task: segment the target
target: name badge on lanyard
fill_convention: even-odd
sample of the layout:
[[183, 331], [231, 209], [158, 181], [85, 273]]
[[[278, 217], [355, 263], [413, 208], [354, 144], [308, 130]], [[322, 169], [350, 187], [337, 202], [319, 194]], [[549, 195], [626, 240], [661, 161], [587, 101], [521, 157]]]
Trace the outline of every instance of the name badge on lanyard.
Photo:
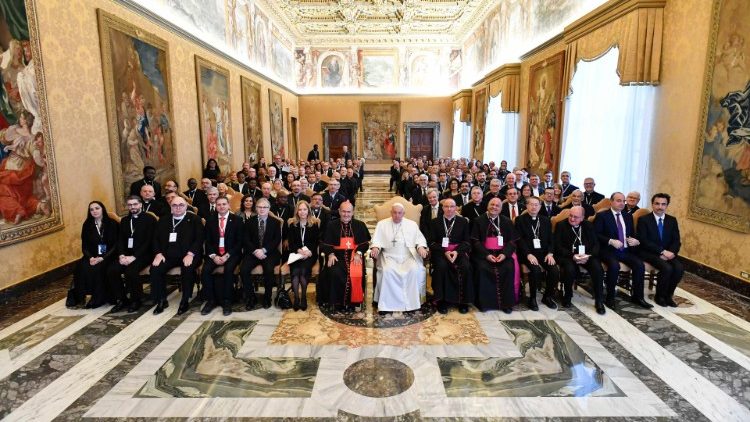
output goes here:
[[223, 236], [219, 238], [219, 245], [217, 245], [221, 248], [225, 247], [225, 239]]
[[578, 254], [581, 255], [585, 255], [586, 253], [586, 249], [585, 245], [582, 244], [578, 246]]
[[105, 244], [98, 244], [97, 251], [98, 251], [98, 255], [102, 255], [106, 254], [107, 250], [107, 245]]
[[541, 249], [541, 243], [540, 239], [536, 238], [534, 239], [533, 240], [533, 245], [534, 249]]
[[442, 241], [442, 245], [440, 246], [444, 247], [444, 248], [449, 246], [449, 238], [447, 237], [443, 237]]
[[177, 241], [177, 233], [175, 232], [171, 232], [169, 235], [169, 242], [172, 243]]
[[498, 236], [497, 239], [497, 243], [498, 247], [503, 247], [504, 245], [503, 236]]
[[134, 246], [134, 238], [130, 237], [127, 241], [127, 247], [128, 249], [132, 249]]

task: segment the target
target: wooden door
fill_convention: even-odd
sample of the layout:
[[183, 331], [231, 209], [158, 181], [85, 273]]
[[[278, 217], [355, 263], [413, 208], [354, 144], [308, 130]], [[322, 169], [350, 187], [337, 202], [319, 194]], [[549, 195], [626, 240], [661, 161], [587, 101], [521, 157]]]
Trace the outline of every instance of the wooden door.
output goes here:
[[420, 158], [425, 155], [429, 159], [434, 159], [433, 152], [434, 128], [409, 128], [410, 150], [410, 158]]
[[343, 158], [343, 146], [347, 146], [350, 153], [353, 157], [352, 148], [352, 130], [347, 128], [340, 129], [328, 128], [328, 157], [334, 159]]

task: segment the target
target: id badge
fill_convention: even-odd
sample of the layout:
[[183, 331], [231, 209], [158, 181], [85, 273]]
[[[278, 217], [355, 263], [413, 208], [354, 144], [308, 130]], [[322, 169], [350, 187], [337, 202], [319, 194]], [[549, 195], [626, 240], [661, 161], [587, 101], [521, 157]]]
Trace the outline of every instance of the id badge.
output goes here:
[[585, 245], [579, 245], [578, 248], [578, 254], [580, 255], [584, 255], [586, 254], [586, 250]]
[[447, 237], [443, 237], [442, 242], [442, 247], [445, 248], [449, 246], [449, 238]]
[[503, 247], [504, 245], [503, 236], [499, 236], [498, 235], [497, 240], [498, 247]]
[[177, 241], [177, 233], [175, 232], [173, 232], [169, 234], [169, 242], [172, 243]]
[[534, 249], [541, 249], [541, 243], [540, 239], [536, 238], [534, 239], [533, 240], [533, 245]]
[[105, 244], [98, 244], [98, 249], [97, 247], [98, 253], [99, 255], [103, 255], [106, 254], [107, 250], [107, 245]]
[[132, 249], [134, 246], [134, 238], [130, 237], [132, 238], [128, 238], [127, 244], [127, 248], [130, 249]]
[[225, 247], [225, 239], [224, 237], [220, 237], [218, 247], [222, 248]]

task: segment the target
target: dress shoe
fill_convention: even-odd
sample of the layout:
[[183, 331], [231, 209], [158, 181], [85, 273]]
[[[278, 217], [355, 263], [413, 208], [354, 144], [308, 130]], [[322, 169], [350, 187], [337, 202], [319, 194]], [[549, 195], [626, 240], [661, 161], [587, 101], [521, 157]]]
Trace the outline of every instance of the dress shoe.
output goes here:
[[139, 310], [141, 306], [141, 302], [139, 301], [134, 301], [128, 306], [127, 311], [128, 312], [130, 313], [135, 312]]
[[232, 311], [232, 310], [231, 306], [227, 305], [225, 306], [223, 306], [222, 309], [223, 316], [227, 316], [231, 315]]
[[384, 316], [390, 314], [390, 312], [388, 311], [378, 311], [379, 316]]
[[207, 301], [201, 310], [201, 315], [207, 315], [214, 309], [216, 305], [213, 301]]
[[647, 302], [642, 298], [634, 299], [636, 298], [632, 299], [631, 300], [632, 303], [639, 306], [640, 307], [645, 309], [649, 309], [653, 308], [653, 305]]
[[96, 303], [92, 300], [90, 300], [86, 303], [85, 308], [86, 309], [95, 309], [101, 306], [101, 304], [100, 303]]
[[563, 308], [568, 309], [569, 309], [572, 307], [572, 303], [570, 299], [563, 299], [562, 304], [561, 304]]
[[554, 300], [550, 297], [548, 296], [544, 296], [541, 301], [541, 302], [549, 308], [552, 309], [557, 309], [557, 305]]
[[608, 300], [605, 302], [606, 306], [607, 307], [614, 311], [618, 310], [617, 309], [616, 300], [614, 299], [610, 300]]
[[653, 300], [656, 304], [663, 307], [667, 307], [668, 305], [665, 300], [658, 296], [655, 296]]
[[527, 305], [533, 311], [538, 311], [539, 309], [537, 302], [535, 298], [529, 298]]
[[155, 308], [153, 312], [156, 316], [157, 315], [162, 313], [164, 309], [168, 307], [168, 302], [167, 300], [163, 300], [161, 301], [157, 301], [156, 307]]
[[178, 309], [177, 314], [178, 316], [183, 314], [189, 310], [189, 303], [186, 301], [181, 301], [179, 306]]
[[512, 308], [502, 308], [502, 312], [504, 312], [506, 314], [511, 314], [512, 312]]
[[671, 298], [669, 298], [665, 300], [665, 303], [670, 307], [678, 307], [678, 304]]
[[247, 301], [246, 300], [245, 309], [247, 311], [251, 311], [255, 308], [256, 304], [256, 302], [254, 299], [254, 298]]
[[606, 312], [605, 306], [600, 302], [596, 302], [595, 305], [596, 312], [600, 315], [604, 315]]
[[292, 308], [293, 308], [294, 311], [299, 311], [300, 309], [299, 303], [295, 301]]
[[265, 309], [267, 309], [271, 308], [272, 304], [271, 298], [265, 298], [264, 296], [263, 303], [263, 308]]
[[469, 311], [469, 306], [464, 304], [458, 306], [459, 313], [464, 314], [468, 313]]
[[448, 308], [446, 304], [442, 301], [437, 304], [437, 311], [441, 314], [445, 314], [448, 312]]
[[110, 312], [113, 313], [117, 313], [122, 311], [126, 308], [126, 304], [123, 302], [119, 300], [111, 310]]
[[307, 309], [307, 301], [305, 297], [301, 302], [300, 308], [302, 311], [306, 311]]

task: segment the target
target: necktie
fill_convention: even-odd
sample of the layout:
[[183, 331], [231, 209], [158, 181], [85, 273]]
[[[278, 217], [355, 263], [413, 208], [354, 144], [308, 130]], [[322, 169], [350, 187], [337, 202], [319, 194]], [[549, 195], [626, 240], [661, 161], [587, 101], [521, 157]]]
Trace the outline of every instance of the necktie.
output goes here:
[[[220, 217], [219, 228], [220, 238], [224, 238], [225, 228], [225, 218], [226, 217], [222, 216]], [[220, 245], [219, 249], [219, 253], [220, 255], [224, 255], [225, 251], [225, 247]], [[220, 243], [223, 244], [223, 242]]]
[[212, 204], [210, 207], [210, 212], [214, 212], [215, 210], [215, 205]]
[[516, 206], [515, 204], [511, 204], [511, 219], [513, 220], [517, 217], [517, 213]]
[[265, 232], [265, 220], [259, 220], [259, 227], [258, 229], [259, 241], [261, 248], [263, 243]]
[[432, 211], [431, 214], [431, 218], [433, 219], [437, 217], [437, 208], [435, 208], [433, 207], [431, 211]]
[[551, 205], [547, 205], [547, 213], [549, 217], [552, 217], [552, 207]]
[[625, 238], [625, 234], [623, 225], [620, 218], [620, 213], [616, 213], [615, 216], [617, 226], [618, 234], [618, 240], [623, 243], [623, 247], [620, 248], [620, 250], [624, 250]]
[[661, 242], [662, 239], [663, 241], [663, 217], [660, 217], [658, 220], [658, 234]]

